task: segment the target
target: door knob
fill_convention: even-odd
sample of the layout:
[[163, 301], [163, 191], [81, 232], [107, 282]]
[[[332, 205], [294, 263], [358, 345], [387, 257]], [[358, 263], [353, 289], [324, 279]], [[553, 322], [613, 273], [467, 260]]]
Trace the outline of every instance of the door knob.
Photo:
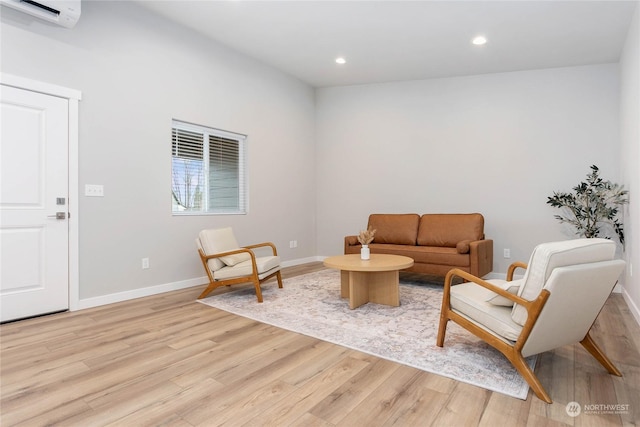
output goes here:
[[48, 218], [54, 218], [59, 220], [63, 220], [66, 219], [66, 212], [56, 212], [56, 214], [54, 215], [49, 215]]

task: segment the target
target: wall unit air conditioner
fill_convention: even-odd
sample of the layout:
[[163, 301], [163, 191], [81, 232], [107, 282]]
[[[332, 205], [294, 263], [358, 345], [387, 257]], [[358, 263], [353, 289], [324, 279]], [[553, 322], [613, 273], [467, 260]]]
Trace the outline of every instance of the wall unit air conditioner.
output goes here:
[[0, 0], [0, 4], [15, 9], [44, 20], [50, 22], [60, 25], [67, 28], [72, 28], [77, 22], [81, 13], [81, 0], [41, 0], [37, 1], [29, 0]]

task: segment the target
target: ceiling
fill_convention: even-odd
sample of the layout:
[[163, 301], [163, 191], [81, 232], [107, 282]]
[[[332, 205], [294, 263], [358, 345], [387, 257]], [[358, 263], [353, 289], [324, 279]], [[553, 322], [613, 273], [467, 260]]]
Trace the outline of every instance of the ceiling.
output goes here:
[[[315, 87], [335, 86], [421, 79], [618, 62], [637, 1], [286, 1], [194, 1], [180, 0], [166, 1], [140, 0], [141, 6], [186, 26], [220, 43], [290, 74]], [[482, 46], [470, 44], [475, 35], [485, 35], [489, 42]], [[348, 61], [343, 66], [335, 63], [339, 55]]]

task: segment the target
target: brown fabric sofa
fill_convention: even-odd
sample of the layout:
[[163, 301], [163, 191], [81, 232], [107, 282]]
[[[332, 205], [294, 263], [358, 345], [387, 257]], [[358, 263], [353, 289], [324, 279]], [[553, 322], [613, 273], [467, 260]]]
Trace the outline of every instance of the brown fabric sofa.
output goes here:
[[[484, 239], [484, 217], [478, 213], [470, 214], [425, 214], [421, 216], [417, 214], [373, 214], [369, 216], [368, 226], [376, 230], [373, 242], [368, 245], [372, 254], [394, 254], [406, 256], [414, 259], [414, 266], [407, 271], [443, 276], [452, 268], [459, 268], [481, 278], [493, 270], [493, 240]], [[355, 235], [345, 237], [344, 254], [355, 254], [360, 252], [361, 246]]]

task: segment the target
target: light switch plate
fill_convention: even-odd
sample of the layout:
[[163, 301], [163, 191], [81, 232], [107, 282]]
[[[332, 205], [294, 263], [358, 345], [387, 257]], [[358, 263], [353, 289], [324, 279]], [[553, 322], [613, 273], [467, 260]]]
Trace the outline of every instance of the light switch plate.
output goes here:
[[102, 185], [94, 185], [86, 184], [85, 187], [85, 196], [92, 197], [103, 197], [104, 195], [104, 186]]

